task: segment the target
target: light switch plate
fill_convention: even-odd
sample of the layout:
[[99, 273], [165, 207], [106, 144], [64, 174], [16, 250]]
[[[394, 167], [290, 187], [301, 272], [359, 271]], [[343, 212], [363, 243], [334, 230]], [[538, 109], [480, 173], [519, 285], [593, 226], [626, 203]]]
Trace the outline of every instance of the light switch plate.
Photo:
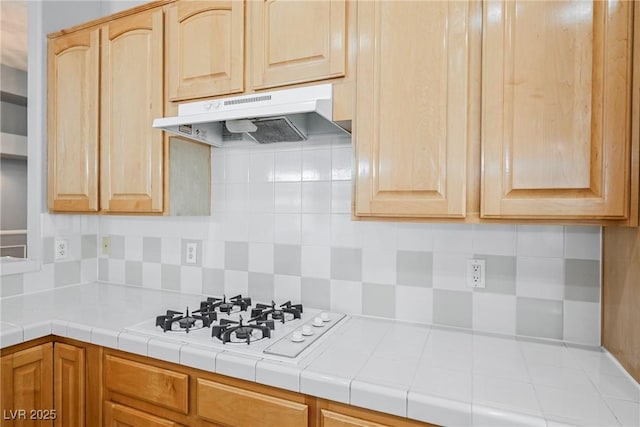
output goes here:
[[102, 253], [104, 255], [110, 255], [111, 240], [109, 236], [105, 236], [103, 237], [102, 238], [102, 245], [101, 243]]

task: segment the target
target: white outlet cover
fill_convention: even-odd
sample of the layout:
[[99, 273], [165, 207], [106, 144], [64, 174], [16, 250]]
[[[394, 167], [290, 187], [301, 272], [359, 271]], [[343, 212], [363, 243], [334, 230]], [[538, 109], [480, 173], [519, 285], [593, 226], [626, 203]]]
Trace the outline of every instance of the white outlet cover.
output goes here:
[[189, 264], [196, 264], [197, 262], [197, 244], [195, 243], [187, 243], [186, 246], [186, 251], [185, 262]]
[[54, 251], [54, 259], [63, 259], [67, 258], [68, 252], [68, 241], [65, 239], [57, 239], [55, 240]]
[[486, 262], [482, 259], [468, 259], [467, 262], [467, 272], [466, 276], [467, 280], [467, 286], [474, 288], [485, 288], [486, 286], [485, 276], [486, 266], [485, 268]]

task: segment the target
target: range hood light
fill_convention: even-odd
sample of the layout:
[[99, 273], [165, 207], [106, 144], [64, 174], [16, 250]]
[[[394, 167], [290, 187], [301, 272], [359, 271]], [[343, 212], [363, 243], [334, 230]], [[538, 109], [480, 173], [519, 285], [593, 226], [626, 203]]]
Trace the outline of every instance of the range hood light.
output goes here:
[[225, 123], [227, 130], [232, 133], [247, 133], [254, 132], [258, 129], [256, 125], [247, 119], [240, 119], [236, 120], [227, 120]]

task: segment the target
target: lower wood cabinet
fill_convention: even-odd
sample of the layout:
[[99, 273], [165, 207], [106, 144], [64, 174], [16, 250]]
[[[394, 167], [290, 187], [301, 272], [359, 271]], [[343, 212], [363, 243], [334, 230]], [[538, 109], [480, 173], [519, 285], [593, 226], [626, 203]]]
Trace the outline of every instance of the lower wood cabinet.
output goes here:
[[[54, 409], [53, 402], [53, 343], [46, 343], [1, 357], [1, 383], [0, 404], [3, 415], [2, 425], [7, 427], [38, 426], [53, 426], [53, 420], [56, 416], [56, 411], [50, 412]], [[46, 410], [48, 416], [44, 415]]]
[[126, 426], [135, 427], [180, 427], [181, 425], [172, 421], [168, 420], [140, 411], [121, 405], [110, 402], [105, 402], [104, 407], [104, 418], [106, 427], [122, 427]]
[[255, 383], [64, 338], [50, 336], [0, 350], [1, 372], [1, 385], [0, 402], [3, 415], [2, 427], [44, 426], [139, 427], [251, 427], [255, 426], [300, 427], [424, 427], [428, 424]]
[[320, 399], [317, 408], [319, 418], [318, 427], [428, 427], [433, 425], [395, 416], [335, 402]]
[[56, 413], [55, 426], [70, 427], [86, 425], [86, 377], [85, 349], [64, 343], [54, 343], [53, 348], [53, 386], [54, 406]]
[[308, 425], [308, 405], [291, 401], [204, 379], [197, 378], [197, 415], [202, 418], [222, 425], [243, 426], [256, 426], [303, 427]]
[[100, 347], [64, 339], [54, 342], [50, 336], [1, 350], [1, 383], [0, 404], [3, 417], [1, 425], [11, 427], [34, 426], [74, 427], [79, 426], [99, 426], [101, 417], [101, 378], [99, 374], [102, 364]]

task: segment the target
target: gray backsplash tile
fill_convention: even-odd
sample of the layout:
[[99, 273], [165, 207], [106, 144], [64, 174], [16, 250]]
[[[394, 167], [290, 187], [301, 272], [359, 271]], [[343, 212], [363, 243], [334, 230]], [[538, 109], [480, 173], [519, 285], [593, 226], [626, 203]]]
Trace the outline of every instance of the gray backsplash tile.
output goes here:
[[81, 262], [79, 261], [56, 262], [54, 266], [54, 283], [56, 287], [63, 286], [71, 285], [80, 283], [81, 279]]
[[180, 266], [168, 264], [162, 264], [161, 275], [161, 288], [167, 290], [180, 290], [181, 286], [181, 277]]
[[129, 284], [134, 285], [142, 286], [142, 262], [136, 261], [125, 261], [125, 283]]
[[42, 239], [43, 248], [42, 249], [43, 263], [45, 264], [49, 264], [54, 262], [54, 237], [46, 237]]
[[295, 245], [276, 244], [274, 247], [274, 273], [277, 274], [301, 276], [301, 246]]
[[433, 253], [429, 252], [409, 251], [398, 251], [396, 257], [397, 257], [396, 266], [396, 283], [399, 285], [428, 287], [432, 287], [433, 275]]
[[433, 322], [436, 324], [466, 328], [471, 328], [472, 324], [472, 295], [470, 292], [438, 289], [434, 289], [433, 294]]
[[222, 296], [224, 293], [224, 270], [221, 269], [205, 268], [203, 270], [203, 283], [202, 290], [203, 294], [213, 296]]
[[14, 275], [7, 275], [1, 277], [0, 288], [0, 297], [6, 297], [15, 295], [19, 295], [24, 293], [24, 274], [16, 274]]
[[110, 257], [116, 259], [124, 259], [125, 255], [125, 247], [124, 236], [120, 235], [111, 235], [110, 238], [111, 242], [110, 243]]
[[225, 269], [229, 270], [248, 271], [248, 242], [242, 242], [230, 241], [225, 243]]
[[108, 259], [106, 258], [99, 258], [98, 261], [98, 280], [101, 281], [107, 281], [109, 280], [108, 273]]
[[570, 259], [565, 259], [565, 299], [577, 301], [596, 302], [600, 302], [600, 262], [592, 260]]
[[334, 248], [331, 249], [331, 278], [339, 280], [362, 281], [362, 248]]
[[329, 279], [305, 278], [303, 276], [301, 284], [301, 301], [304, 306], [306, 306], [324, 310], [329, 310], [331, 304], [330, 283]]
[[143, 237], [143, 262], [152, 262], [161, 263], [161, 245], [162, 239], [158, 237]]
[[516, 306], [516, 333], [521, 335], [557, 339], [563, 339], [563, 301], [521, 297], [517, 297]]
[[395, 286], [370, 283], [363, 283], [362, 288], [362, 314], [388, 318], [395, 318], [396, 314], [395, 309]]
[[253, 304], [260, 302], [260, 303], [269, 304], [274, 298], [274, 274], [248, 272], [248, 285], [249, 295], [252, 298]]
[[97, 234], [86, 234], [81, 236], [81, 253], [82, 259], [95, 258], [97, 257]]
[[517, 258], [513, 256], [481, 255], [475, 254], [474, 258], [485, 259], [485, 288], [475, 288], [474, 292], [484, 292], [516, 295], [516, 272]]

